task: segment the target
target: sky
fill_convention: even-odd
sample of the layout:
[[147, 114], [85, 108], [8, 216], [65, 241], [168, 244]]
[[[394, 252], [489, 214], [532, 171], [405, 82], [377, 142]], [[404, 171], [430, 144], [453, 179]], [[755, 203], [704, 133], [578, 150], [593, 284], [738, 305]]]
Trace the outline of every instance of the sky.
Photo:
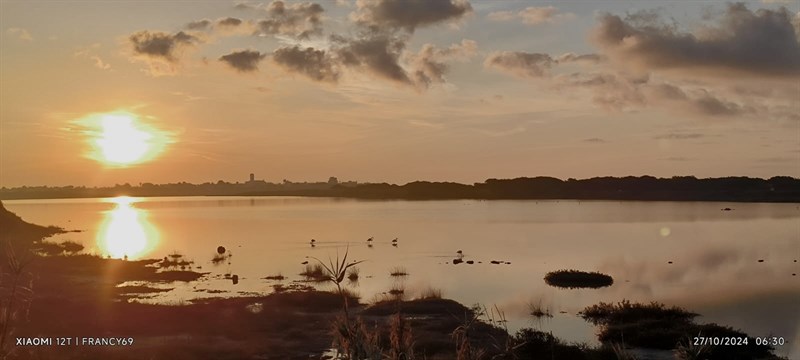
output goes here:
[[573, 178], [637, 175], [714, 177], [800, 175], [800, 2], [767, 0], [738, 3], [715, 1], [564, 1], [373, 0], [232, 2], [218, 1], [0, 1], [0, 186], [103, 186], [126, 183], [245, 181], [250, 172], [267, 181], [326, 181], [330, 176], [363, 182], [405, 183], [416, 180], [471, 182], [526, 176]]

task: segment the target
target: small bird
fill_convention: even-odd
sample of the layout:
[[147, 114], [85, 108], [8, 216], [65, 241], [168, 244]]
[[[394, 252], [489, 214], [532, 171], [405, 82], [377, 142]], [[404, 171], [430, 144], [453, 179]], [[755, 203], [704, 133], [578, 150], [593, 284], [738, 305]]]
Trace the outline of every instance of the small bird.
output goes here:
[[367, 242], [372, 242], [373, 241], [373, 237], [369, 237], [367, 240]]
[[394, 244], [398, 243], [398, 238], [394, 238], [392, 241], [392, 243], [396, 243]]
[[304, 261], [300, 264], [305, 265], [309, 264], [308, 263], [308, 261]]
[[461, 250], [457, 250], [457, 254], [463, 254], [463, 251]]
[[312, 238], [310, 241], [310, 244], [314, 244], [316, 241], [316, 240]]

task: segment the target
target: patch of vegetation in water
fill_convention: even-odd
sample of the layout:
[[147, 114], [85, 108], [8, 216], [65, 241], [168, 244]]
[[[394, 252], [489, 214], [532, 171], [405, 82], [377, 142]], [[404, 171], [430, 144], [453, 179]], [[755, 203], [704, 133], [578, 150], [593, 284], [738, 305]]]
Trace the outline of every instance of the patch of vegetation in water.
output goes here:
[[611, 276], [597, 272], [587, 272], [571, 269], [567, 270], [559, 270], [548, 273], [544, 278], [545, 281], [548, 285], [563, 288], [600, 288], [610, 286], [613, 284], [613, 279]]
[[304, 269], [299, 275], [303, 276], [307, 281], [311, 281], [318, 282], [328, 281], [330, 277], [328, 275], [325, 271], [324, 267], [319, 264], [307, 264]]
[[76, 254], [84, 250], [84, 246], [76, 242], [68, 240], [59, 243], [55, 242], [45, 241], [34, 242], [31, 246], [31, 250], [37, 254], [47, 256], [72, 255]]
[[769, 346], [757, 345], [755, 339], [743, 332], [729, 327], [716, 324], [696, 324], [693, 319], [699, 315], [677, 306], [668, 307], [662, 303], [652, 302], [648, 304], [634, 303], [624, 300], [618, 303], [601, 303], [587, 307], [579, 313], [582, 318], [601, 327], [597, 337], [603, 344], [618, 344], [623, 343], [627, 346], [668, 350], [694, 347], [694, 337], [747, 338], [747, 344], [732, 346], [709, 346], [693, 349], [702, 353], [702, 359], [713, 360], [777, 359]]

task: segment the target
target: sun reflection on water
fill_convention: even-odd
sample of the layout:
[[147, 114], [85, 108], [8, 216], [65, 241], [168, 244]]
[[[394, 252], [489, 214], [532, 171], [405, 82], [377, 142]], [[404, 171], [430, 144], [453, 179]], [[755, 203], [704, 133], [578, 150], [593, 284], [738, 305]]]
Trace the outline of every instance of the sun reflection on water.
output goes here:
[[106, 200], [116, 205], [113, 209], [107, 211], [97, 236], [97, 243], [103, 253], [114, 258], [127, 258], [132, 259], [141, 258], [152, 250], [158, 242], [159, 234], [157, 230], [147, 219], [147, 211], [132, 206], [141, 199], [124, 196], [113, 198]]

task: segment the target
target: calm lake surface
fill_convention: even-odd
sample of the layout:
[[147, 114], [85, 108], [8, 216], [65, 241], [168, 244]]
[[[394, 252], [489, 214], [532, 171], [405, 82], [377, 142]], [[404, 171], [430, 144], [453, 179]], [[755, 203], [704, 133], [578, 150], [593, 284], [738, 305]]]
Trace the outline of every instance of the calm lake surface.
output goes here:
[[[575, 315], [584, 307], [602, 301], [656, 301], [682, 306], [703, 315], [698, 322], [715, 322], [741, 329], [753, 336], [783, 336], [788, 343], [776, 352], [800, 359], [800, 275], [800, 235], [800, 207], [796, 204], [586, 201], [491, 201], [469, 200], [437, 201], [369, 201], [323, 198], [279, 197], [167, 197], [155, 198], [63, 199], [5, 201], [7, 208], [33, 223], [86, 231], [55, 236], [54, 241], [72, 240], [84, 244], [86, 252], [133, 259], [162, 258], [176, 252], [195, 263], [194, 271], [211, 272], [206, 279], [190, 284], [168, 284], [176, 289], [143, 301], [180, 302], [194, 298], [271, 292], [276, 281], [262, 279], [279, 273], [287, 277], [283, 284], [302, 279], [303, 262], [311, 256], [326, 260], [349, 249], [350, 259], [362, 260], [359, 284], [352, 287], [368, 302], [393, 288], [403, 288], [409, 298], [429, 287], [441, 289], [444, 296], [468, 305], [479, 303], [504, 310], [511, 330], [532, 325], [567, 340], [595, 343], [595, 329]], [[565, 268], [604, 272], [616, 279], [613, 286], [595, 290], [568, 290], [549, 287], [542, 279], [547, 272]], [[528, 303], [541, 304], [555, 317], [537, 322], [528, 315]], [[229, 263], [211, 264], [218, 246], [225, 246], [232, 255]], [[451, 264], [458, 250], [475, 264]], [[389, 274], [394, 267], [403, 267], [410, 275], [393, 279]], [[237, 286], [223, 277], [227, 272], [241, 277]], [[494, 259], [512, 264], [489, 264]], [[368, 237], [374, 237], [373, 246], [366, 245]], [[399, 238], [396, 248], [390, 241]]]

